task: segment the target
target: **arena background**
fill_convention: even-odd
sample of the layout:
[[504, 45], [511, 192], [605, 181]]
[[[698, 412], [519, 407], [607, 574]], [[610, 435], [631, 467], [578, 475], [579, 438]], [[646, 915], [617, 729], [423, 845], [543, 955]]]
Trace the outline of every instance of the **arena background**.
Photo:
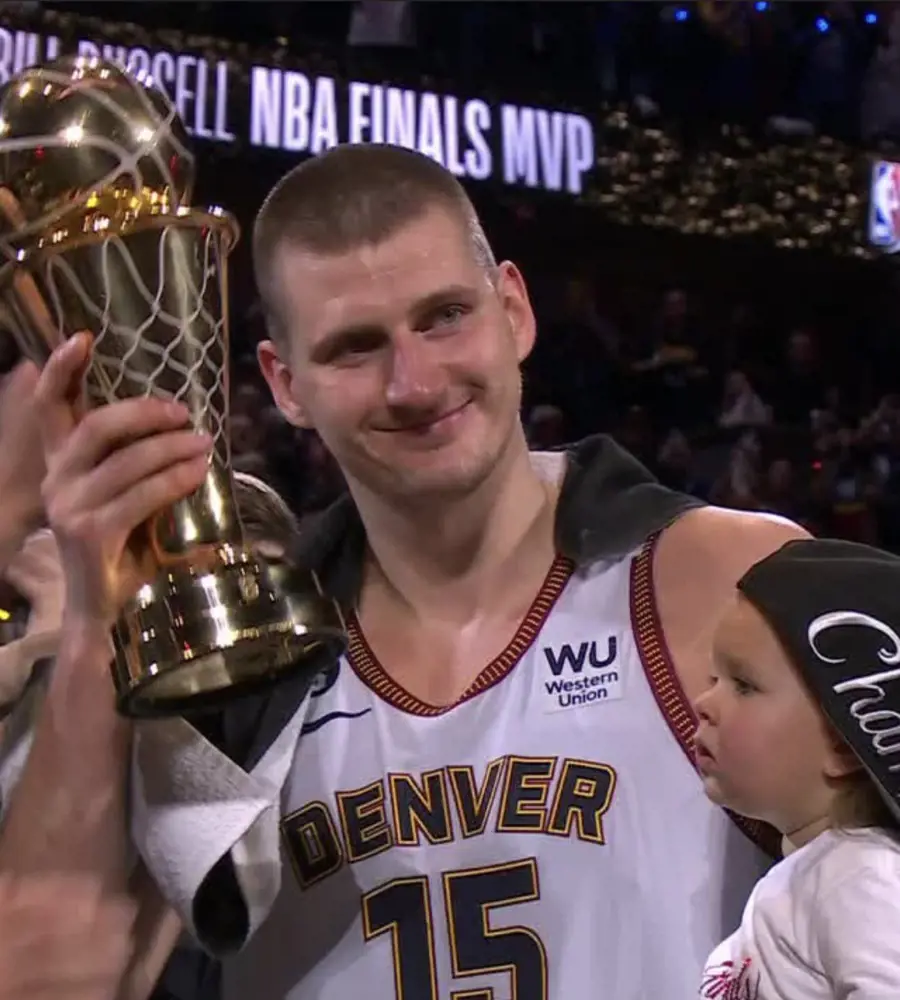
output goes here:
[[[728, 505], [779, 511], [823, 532], [900, 547], [900, 404], [896, 261], [867, 245], [868, 187], [873, 159], [896, 148], [892, 107], [900, 102], [900, 39], [894, 4], [542, 4], [396, 3], [403, 15], [386, 26], [376, 3], [235, 4], [0, 4], [0, 83], [25, 63], [87, 44], [142, 60], [166, 52], [167, 87], [200, 132], [198, 198], [235, 211], [246, 232], [269, 186], [308, 150], [268, 148], [252, 142], [255, 88], [278, 88], [290, 72], [303, 75], [313, 96], [321, 78], [333, 81], [340, 142], [352, 133], [350, 84], [363, 82], [410, 91], [422, 116], [422, 94], [430, 94], [439, 137], [449, 158], [448, 96], [461, 116], [456, 128], [460, 157], [471, 148], [462, 119], [469, 101], [488, 107], [491, 126], [483, 136], [493, 164], [488, 179], [465, 179], [499, 255], [515, 258], [528, 278], [540, 320], [539, 344], [526, 368], [526, 423], [535, 445], [553, 445], [600, 429], [612, 432], [666, 481]], [[245, 238], [232, 258], [233, 436], [237, 465], [270, 478], [302, 513], [319, 508], [340, 488], [340, 477], [315, 437], [289, 429], [271, 406], [255, 371], [253, 344], [261, 332]], [[515, 151], [502, 127], [506, 113], [518, 124]], [[268, 132], [285, 145], [283, 107]]]

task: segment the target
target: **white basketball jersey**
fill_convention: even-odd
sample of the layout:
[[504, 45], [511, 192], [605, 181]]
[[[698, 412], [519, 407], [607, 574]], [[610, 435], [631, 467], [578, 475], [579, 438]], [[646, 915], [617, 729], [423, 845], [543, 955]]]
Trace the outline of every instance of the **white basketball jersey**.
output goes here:
[[518, 633], [455, 707], [441, 711], [420, 702], [391, 682], [354, 626], [348, 658], [303, 704], [304, 728], [283, 794], [283, 884], [272, 914], [243, 953], [225, 964], [225, 1000], [452, 1000], [676, 1000], [696, 996], [706, 956], [737, 926], [750, 889], [766, 868], [764, 857], [726, 814], [708, 803], [688, 754], [694, 719], [672, 672], [658, 628], [652, 594], [650, 545], [638, 557], [573, 573], [570, 562], [558, 558]]

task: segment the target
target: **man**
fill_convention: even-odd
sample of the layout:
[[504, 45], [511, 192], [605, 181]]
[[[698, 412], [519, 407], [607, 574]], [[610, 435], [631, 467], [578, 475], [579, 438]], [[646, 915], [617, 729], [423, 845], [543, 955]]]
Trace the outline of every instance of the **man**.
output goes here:
[[[523, 278], [511, 262], [497, 264], [469, 200], [451, 174], [416, 153], [384, 146], [341, 147], [294, 170], [272, 191], [254, 233], [255, 266], [273, 337], [259, 346], [259, 362], [281, 412], [297, 427], [314, 427], [341, 467], [350, 491], [312, 527], [300, 555], [349, 612], [350, 653], [311, 689], [299, 681], [201, 722], [206, 739], [179, 720], [136, 729], [133, 828], [145, 862], [186, 923], [208, 948], [228, 957], [219, 985], [225, 998], [371, 998], [605, 997], [621, 1000], [693, 995], [708, 951], [733, 926], [764, 859], [731, 819], [707, 802], [691, 762], [692, 700], [704, 687], [716, 614], [747, 567], [802, 531], [786, 522], [709, 508], [657, 486], [643, 469], [603, 437], [583, 443], [569, 454], [529, 456], [520, 419], [520, 364], [534, 343], [535, 323]], [[91, 413], [77, 425], [71, 399], [89, 352], [86, 338], [75, 338], [50, 358], [39, 389], [49, 470], [44, 497], [62, 551], [70, 599], [54, 684], [77, 685], [79, 722], [41, 726], [0, 849], [19, 864], [80, 863], [121, 885], [124, 757], [129, 749], [128, 727], [114, 716], [105, 674], [106, 630], [133, 579], [124, 544], [133, 528], [158, 506], [197, 487], [209, 446], [184, 429], [185, 412], [151, 401], [127, 401]], [[40, 808], [39, 787], [62, 759], [66, 776], [52, 816]]]

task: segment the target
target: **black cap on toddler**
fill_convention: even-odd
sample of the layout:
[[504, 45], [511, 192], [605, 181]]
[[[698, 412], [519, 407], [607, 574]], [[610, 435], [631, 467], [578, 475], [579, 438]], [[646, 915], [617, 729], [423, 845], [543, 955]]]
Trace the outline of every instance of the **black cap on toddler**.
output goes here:
[[739, 590], [766, 619], [830, 720], [871, 775], [894, 814], [900, 819], [900, 558], [869, 546], [836, 540], [794, 540], [750, 569], [738, 583]]

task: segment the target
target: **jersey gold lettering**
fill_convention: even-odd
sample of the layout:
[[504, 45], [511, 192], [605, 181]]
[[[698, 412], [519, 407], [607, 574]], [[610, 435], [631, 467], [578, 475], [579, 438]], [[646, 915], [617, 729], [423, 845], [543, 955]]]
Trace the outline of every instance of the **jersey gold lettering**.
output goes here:
[[557, 762], [556, 758], [539, 758], [509, 757], [507, 765], [504, 786], [496, 827], [498, 832], [540, 832], [544, 829], [546, 820], [546, 804], [555, 767]]
[[616, 771], [608, 765], [584, 760], [512, 755], [492, 760], [479, 780], [470, 765], [452, 765], [416, 775], [396, 772], [363, 787], [336, 792], [334, 806], [320, 800], [308, 803], [281, 820], [283, 842], [299, 885], [305, 889], [336, 872], [345, 865], [357, 863], [389, 849], [443, 844], [484, 834], [492, 820], [496, 832], [574, 837], [586, 843], [605, 845], [604, 818], [612, 804], [617, 781]]
[[284, 818], [281, 825], [282, 835], [295, 875], [304, 889], [338, 870], [344, 862], [344, 851], [331, 815], [326, 804], [319, 801], [314, 801]]
[[615, 772], [611, 767], [581, 760], [565, 760], [550, 811], [546, 832], [558, 836], [570, 836], [574, 825], [579, 839], [596, 843], [601, 845], [605, 843], [602, 819], [611, 804], [616, 782]]
[[366, 859], [391, 848], [393, 838], [387, 820], [385, 806], [385, 791], [383, 782], [378, 781], [355, 791], [340, 792], [336, 795], [341, 828], [345, 839], [347, 859], [352, 863]]
[[455, 799], [462, 837], [467, 838], [483, 834], [505, 764], [505, 758], [497, 758], [488, 765], [483, 781], [479, 787], [473, 768], [468, 765], [456, 765], [446, 768]]
[[449, 843], [453, 838], [444, 768], [422, 774], [420, 784], [413, 775], [392, 773], [388, 777], [393, 813], [395, 843], [400, 846], [418, 846], [423, 838], [430, 844]]

